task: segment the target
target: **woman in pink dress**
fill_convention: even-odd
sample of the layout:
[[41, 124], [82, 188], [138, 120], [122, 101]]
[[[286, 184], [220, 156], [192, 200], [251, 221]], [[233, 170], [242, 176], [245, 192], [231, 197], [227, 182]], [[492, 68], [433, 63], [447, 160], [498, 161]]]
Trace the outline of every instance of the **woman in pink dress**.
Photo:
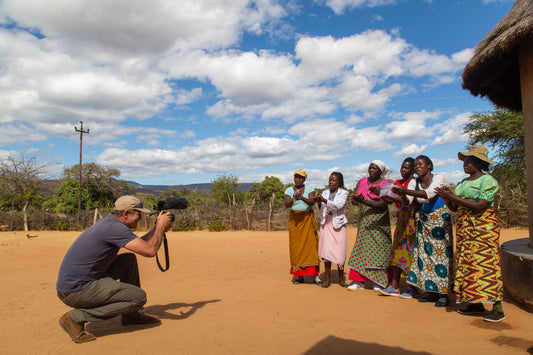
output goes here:
[[318, 194], [315, 200], [322, 211], [318, 252], [320, 258], [324, 261], [325, 271], [325, 281], [320, 285], [326, 288], [330, 286], [331, 282], [331, 264], [336, 263], [338, 272], [338, 282], [342, 287], [346, 287], [344, 270], [344, 265], [346, 257], [347, 241], [346, 227], [347, 219], [344, 213], [344, 209], [349, 193], [344, 188], [344, 184], [343, 175], [339, 172], [332, 172], [329, 178], [329, 189], [325, 190], [322, 194]]

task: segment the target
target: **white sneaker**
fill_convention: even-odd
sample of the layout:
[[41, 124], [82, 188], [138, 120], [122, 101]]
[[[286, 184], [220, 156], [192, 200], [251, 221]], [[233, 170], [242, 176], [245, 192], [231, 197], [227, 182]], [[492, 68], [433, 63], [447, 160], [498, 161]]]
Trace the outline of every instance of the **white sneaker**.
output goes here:
[[351, 284], [352, 285], [347, 286], [347, 289], [351, 291], [357, 290], [358, 289], [362, 287], [359, 283], [355, 282]]
[[383, 290], [384, 290], [384, 288], [376, 284], [375, 284], [373, 288], [373, 289], [375, 292], [379, 292]]

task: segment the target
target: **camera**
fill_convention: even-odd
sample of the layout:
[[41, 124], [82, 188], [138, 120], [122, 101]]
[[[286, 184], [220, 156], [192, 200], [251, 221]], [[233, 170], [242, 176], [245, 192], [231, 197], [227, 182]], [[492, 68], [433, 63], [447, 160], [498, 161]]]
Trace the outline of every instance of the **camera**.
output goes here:
[[[184, 198], [169, 197], [164, 200], [158, 201], [156, 206], [152, 207], [155, 211], [151, 214], [159, 214], [161, 211], [179, 209], [186, 209], [188, 206], [188, 201]], [[159, 261], [158, 255], [156, 253], [156, 259], [157, 265], [162, 272], [168, 271], [170, 264], [168, 245], [166, 235], [163, 235], [163, 245], [166, 262], [164, 268]], [[175, 220], [175, 216], [171, 213], [170, 215], [172, 223]]]
[[[188, 203], [187, 199], [183, 198], [168, 197], [164, 200], [162, 200], [157, 202], [157, 206], [154, 206], [155, 213], [159, 214], [161, 211], [177, 209], [185, 209], [188, 207]], [[175, 215], [171, 213], [171, 221], [173, 222], [175, 219]]]

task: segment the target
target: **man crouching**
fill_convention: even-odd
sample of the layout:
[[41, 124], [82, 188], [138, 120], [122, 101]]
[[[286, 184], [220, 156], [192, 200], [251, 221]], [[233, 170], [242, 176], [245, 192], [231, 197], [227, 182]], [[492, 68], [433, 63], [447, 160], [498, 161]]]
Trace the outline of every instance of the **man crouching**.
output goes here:
[[122, 247], [145, 257], [154, 257], [161, 246], [164, 234], [172, 227], [171, 213], [159, 213], [155, 227], [142, 237], [138, 237], [131, 231], [136, 228], [142, 212], [149, 214], [150, 210], [144, 208], [140, 200], [133, 196], [122, 196], [116, 200], [113, 211], [90, 227], [76, 239], [67, 252], [60, 267], [56, 286], [59, 299], [67, 305], [74, 308], [62, 316], [59, 320], [60, 325], [70, 336], [74, 342], [81, 343], [97, 339], [94, 335], [85, 330], [85, 323], [105, 320], [122, 314], [122, 325], [160, 323], [159, 318], [143, 313], [143, 307], [147, 300], [145, 291], [140, 288], [139, 271], [135, 254], [131, 253], [117, 254]]

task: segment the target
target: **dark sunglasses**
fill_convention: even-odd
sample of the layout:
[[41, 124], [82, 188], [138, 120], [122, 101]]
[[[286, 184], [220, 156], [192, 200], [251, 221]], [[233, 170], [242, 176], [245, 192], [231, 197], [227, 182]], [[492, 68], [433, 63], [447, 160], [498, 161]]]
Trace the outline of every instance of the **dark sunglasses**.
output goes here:
[[139, 208], [143, 208], [143, 203], [141, 202], [137, 204], [129, 207], [126, 210], [126, 211], [132, 209]]

